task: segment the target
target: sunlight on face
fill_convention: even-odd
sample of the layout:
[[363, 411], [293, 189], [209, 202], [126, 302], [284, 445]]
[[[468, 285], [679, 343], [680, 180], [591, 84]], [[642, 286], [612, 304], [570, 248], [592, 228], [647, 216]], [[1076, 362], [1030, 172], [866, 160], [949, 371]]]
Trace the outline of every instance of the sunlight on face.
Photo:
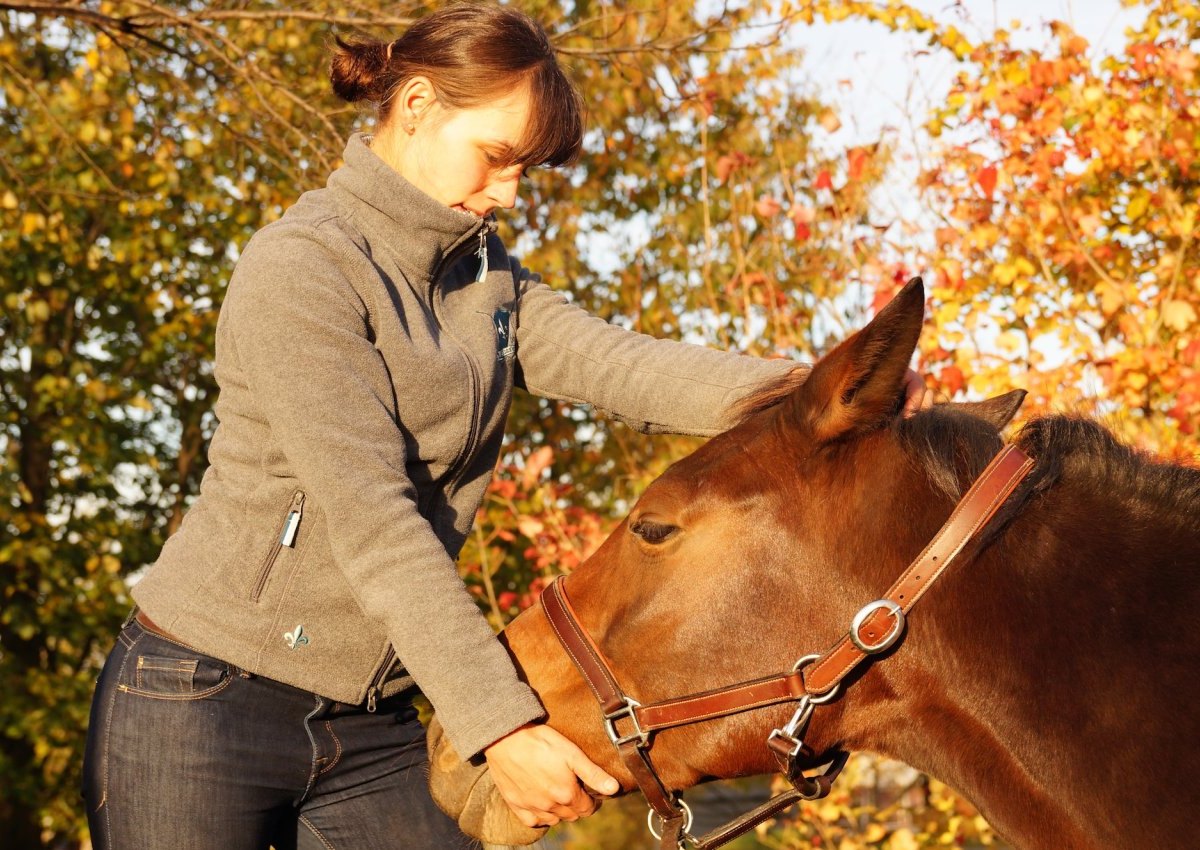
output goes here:
[[483, 106], [454, 110], [444, 108], [435, 101], [428, 106], [411, 137], [402, 131], [392, 134], [401, 147], [393, 165], [409, 182], [443, 204], [479, 216], [485, 216], [497, 207], [510, 208], [514, 205], [523, 168], [520, 163], [500, 168], [506, 156], [521, 140], [531, 112], [531, 101], [527, 85], [523, 86]]

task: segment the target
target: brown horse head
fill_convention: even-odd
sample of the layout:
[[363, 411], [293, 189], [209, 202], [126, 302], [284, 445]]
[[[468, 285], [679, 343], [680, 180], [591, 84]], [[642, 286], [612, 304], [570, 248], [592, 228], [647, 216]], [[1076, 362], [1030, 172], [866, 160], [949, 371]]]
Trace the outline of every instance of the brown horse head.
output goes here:
[[[1169, 846], [1188, 830], [1182, 803], [1200, 803], [1185, 776], [1200, 740], [1193, 665], [1199, 645], [1196, 566], [1200, 559], [1200, 474], [1140, 460], [1089, 423], [1055, 419], [1025, 432], [1040, 467], [1013, 505], [995, 519], [971, 561], [955, 565], [914, 611], [903, 640], [849, 677], [841, 696], [816, 712], [805, 742], [816, 751], [867, 750], [902, 759], [964, 791], [1008, 838], [1023, 847], [1092, 848], [1129, 845], [1122, 829], [1136, 827], [1149, 846]], [[880, 597], [945, 521], [962, 492], [1002, 445], [999, 433], [1021, 404], [1021, 391], [977, 404], [946, 405], [902, 418], [905, 374], [922, 325], [923, 290], [915, 280], [868, 325], [821, 360], [801, 386], [769, 389], [745, 403], [743, 421], [661, 475], [594, 556], [569, 577], [570, 596], [582, 624], [608, 659], [623, 690], [643, 704], [778, 673], [803, 655], [822, 651], [839, 639], [862, 604]], [[772, 772], [777, 768], [764, 740], [794, 709], [777, 705], [656, 733], [650, 755], [666, 786], [677, 791], [713, 779]], [[553, 634], [539, 606], [513, 621], [505, 636], [522, 672], [546, 705], [548, 720], [631, 790], [636, 786], [605, 735], [597, 703]], [[1128, 700], [1147, 710], [1146, 688], [1162, 701], [1140, 717], [1123, 707]], [[1101, 752], [1119, 752], [1125, 781]]]

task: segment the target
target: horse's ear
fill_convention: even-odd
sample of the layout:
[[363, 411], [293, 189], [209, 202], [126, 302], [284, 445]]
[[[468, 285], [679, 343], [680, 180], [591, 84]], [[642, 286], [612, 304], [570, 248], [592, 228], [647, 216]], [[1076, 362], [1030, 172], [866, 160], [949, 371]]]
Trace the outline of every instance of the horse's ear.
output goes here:
[[954, 407], [969, 414], [985, 420], [994, 426], [998, 431], [1006, 427], [1018, 411], [1027, 395], [1027, 391], [1019, 389], [978, 402], [970, 402], [954, 403]]
[[844, 341], [815, 365], [810, 375], [791, 397], [791, 413], [798, 428], [808, 442], [819, 444], [878, 427], [898, 414], [903, 403], [906, 372], [921, 329], [924, 310], [924, 292], [921, 278], [913, 278], [900, 292], [866, 327]]

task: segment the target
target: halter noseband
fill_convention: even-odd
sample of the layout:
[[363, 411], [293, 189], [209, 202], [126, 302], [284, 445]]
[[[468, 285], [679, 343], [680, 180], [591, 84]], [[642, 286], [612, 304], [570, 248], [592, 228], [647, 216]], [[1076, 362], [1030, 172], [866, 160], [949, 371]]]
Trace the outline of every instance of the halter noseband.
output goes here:
[[[826, 796], [849, 755], [838, 750], [816, 756], [802, 741], [814, 708], [837, 697], [841, 681], [864, 660], [889, 648], [903, 635], [909, 610], [982, 529], [1030, 471], [1034, 462], [1014, 445], [1007, 445], [1000, 451], [960, 501], [943, 527], [882, 598], [865, 605], [856, 615], [847, 634], [823, 654], [802, 656], [788, 672], [642, 706], [622, 690], [598, 646], [582, 627], [566, 594], [565, 579], [556, 580], [543, 591], [540, 602], [556, 635], [601, 706], [606, 733], [650, 805], [650, 829], [664, 850], [690, 847], [696, 850], [714, 850], [803, 799], [812, 800]], [[799, 705], [789, 722], [771, 732], [766, 742], [792, 787], [762, 805], [699, 838], [690, 835], [691, 811], [677, 793], [667, 790], [648, 757], [653, 733], [662, 729], [709, 720], [757, 708], [793, 701]], [[802, 772], [823, 765], [825, 769], [812, 777]], [[661, 833], [653, 827], [655, 814], [661, 821]], [[617, 724], [630, 727], [622, 733]]]

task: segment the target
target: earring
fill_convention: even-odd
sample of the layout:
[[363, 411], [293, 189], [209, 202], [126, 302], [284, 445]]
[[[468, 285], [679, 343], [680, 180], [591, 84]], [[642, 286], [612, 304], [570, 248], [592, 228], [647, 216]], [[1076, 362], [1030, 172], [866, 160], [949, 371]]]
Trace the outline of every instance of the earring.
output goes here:
[[407, 134], [412, 135], [415, 133], [416, 126], [414, 122], [409, 121], [404, 124], [404, 129]]

